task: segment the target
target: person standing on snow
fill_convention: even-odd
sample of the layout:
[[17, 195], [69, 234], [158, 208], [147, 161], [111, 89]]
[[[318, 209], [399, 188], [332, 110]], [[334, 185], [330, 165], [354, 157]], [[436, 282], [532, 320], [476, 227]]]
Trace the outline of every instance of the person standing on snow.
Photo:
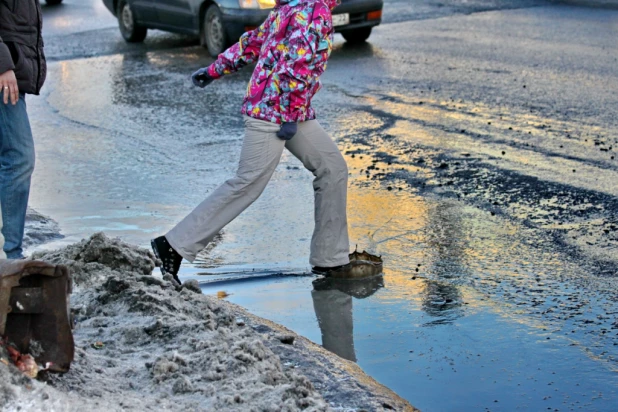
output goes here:
[[240, 41], [221, 54], [213, 64], [194, 73], [192, 79], [196, 86], [203, 88], [222, 76], [235, 72], [247, 65], [257, 61], [241, 110], [244, 116], [245, 132], [238, 169], [235, 176], [221, 185], [176, 226], [165, 235], [151, 241], [154, 254], [162, 261], [162, 272], [171, 274], [179, 282], [177, 275], [183, 258], [193, 262], [197, 255], [215, 236], [222, 228], [235, 218], [258, 198], [266, 186], [278, 164], [284, 148], [288, 149], [315, 177], [313, 183], [315, 194], [315, 227], [311, 243], [310, 260], [314, 272], [326, 274], [349, 264], [349, 242], [346, 210], [348, 167], [336, 145], [319, 124], [310, 101], [320, 88], [319, 77], [324, 71], [332, 49], [333, 29], [331, 11], [337, 4], [337, 0], [276, 0], [276, 6], [261, 26], [241, 36]]
[[39, 0], [20, 0], [6, 1], [0, 0], [0, 201], [4, 226], [1, 230], [5, 240], [4, 249], [9, 260], [23, 258], [22, 244], [30, 189], [30, 184], [35, 162], [34, 144], [27, 112], [25, 98], [26, 93], [38, 95], [46, 77], [46, 63], [43, 51], [42, 26], [42, 15]]

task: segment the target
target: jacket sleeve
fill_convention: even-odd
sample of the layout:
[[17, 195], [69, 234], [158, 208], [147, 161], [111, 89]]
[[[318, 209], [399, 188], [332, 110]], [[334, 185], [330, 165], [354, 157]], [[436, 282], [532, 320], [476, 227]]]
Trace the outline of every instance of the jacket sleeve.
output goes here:
[[281, 94], [280, 101], [282, 122], [297, 122], [305, 118], [307, 108], [309, 104], [309, 95], [315, 93], [319, 87], [319, 77], [324, 71], [326, 67], [326, 62], [330, 53], [330, 32], [324, 23], [327, 19], [317, 10], [310, 19], [305, 15], [297, 14], [290, 20], [288, 32], [289, 43], [285, 54], [282, 58], [279, 73], [281, 88]]
[[10, 52], [7, 46], [3, 41], [0, 36], [0, 74], [4, 74], [6, 72], [10, 70], [14, 70], [15, 66]]
[[210, 77], [217, 79], [225, 75], [233, 73], [239, 70], [245, 66], [254, 62], [258, 59], [262, 45], [266, 39], [268, 30], [274, 16], [272, 11], [265, 21], [257, 28], [243, 34], [238, 42], [219, 55], [216, 61], [209, 66], [207, 70]]

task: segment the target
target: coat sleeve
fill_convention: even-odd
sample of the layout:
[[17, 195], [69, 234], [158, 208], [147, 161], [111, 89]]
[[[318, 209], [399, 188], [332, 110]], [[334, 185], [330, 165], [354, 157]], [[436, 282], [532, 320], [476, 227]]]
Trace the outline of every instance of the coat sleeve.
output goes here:
[[3, 41], [0, 36], [0, 74], [4, 74], [6, 72], [15, 68], [14, 63], [10, 51], [7, 46]]
[[275, 13], [271, 12], [265, 21], [257, 28], [242, 35], [239, 41], [224, 52], [218, 56], [217, 60], [208, 67], [208, 73], [213, 79], [217, 79], [225, 75], [233, 73], [239, 70], [245, 66], [254, 62], [258, 59], [262, 45], [266, 39], [268, 31]]
[[325, 23], [327, 19], [320, 10], [315, 10], [313, 15], [307, 16], [299, 13], [292, 17], [289, 24], [288, 35], [289, 43], [279, 69], [279, 75], [281, 87], [281, 122], [296, 122], [305, 119], [311, 93], [315, 93], [319, 87], [319, 76], [324, 72], [331, 47], [330, 36], [330, 31]]

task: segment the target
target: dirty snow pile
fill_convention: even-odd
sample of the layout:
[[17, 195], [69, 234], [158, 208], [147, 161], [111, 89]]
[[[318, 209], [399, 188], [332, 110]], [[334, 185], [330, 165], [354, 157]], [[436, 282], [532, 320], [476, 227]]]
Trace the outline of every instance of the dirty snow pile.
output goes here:
[[[58, 251], [38, 254], [34, 258], [68, 266], [73, 274], [74, 289], [70, 300], [76, 323], [75, 331], [76, 355], [70, 371], [63, 375], [50, 375], [48, 384], [27, 379], [12, 369], [0, 364], [0, 405], [4, 405], [3, 410], [45, 410], [49, 411], [94, 410], [132, 410], [321, 411], [341, 408], [331, 402], [326, 402], [311, 381], [272, 350], [278, 346], [285, 346], [285, 352], [298, 363], [302, 361], [315, 380], [327, 372], [333, 382], [324, 381], [324, 391], [331, 392], [334, 398], [341, 392], [352, 404], [362, 401], [371, 410], [394, 409], [384, 396], [373, 396], [368, 386], [353, 382], [344, 372], [314, 370], [320, 368], [311, 364], [314, 355], [307, 350], [307, 342], [290, 345], [295, 337], [276, 338], [269, 343], [264, 331], [272, 328], [255, 324], [255, 318], [231, 304], [202, 294], [196, 281], [188, 281], [182, 286], [153, 272], [155, 260], [150, 251], [132, 246], [99, 233], [86, 240]], [[339, 386], [335, 381], [346, 381], [347, 389]]]

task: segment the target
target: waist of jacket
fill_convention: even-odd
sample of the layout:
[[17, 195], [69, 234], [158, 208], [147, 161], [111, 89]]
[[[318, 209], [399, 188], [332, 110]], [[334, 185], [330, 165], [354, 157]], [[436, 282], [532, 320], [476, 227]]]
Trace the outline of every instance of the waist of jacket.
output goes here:
[[[0, 37], [3, 42], [7, 43], [11, 42], [12, 43], [20, 44], [26, 46], [31, 46], [36, 47], [38, 40], [38, 31], [34, 30], [33, 32], [23, 32], [15, 31], [7, 32], [0, 29]], [[42, 45], [42, 41], [41, 43], [38, 45]]]

